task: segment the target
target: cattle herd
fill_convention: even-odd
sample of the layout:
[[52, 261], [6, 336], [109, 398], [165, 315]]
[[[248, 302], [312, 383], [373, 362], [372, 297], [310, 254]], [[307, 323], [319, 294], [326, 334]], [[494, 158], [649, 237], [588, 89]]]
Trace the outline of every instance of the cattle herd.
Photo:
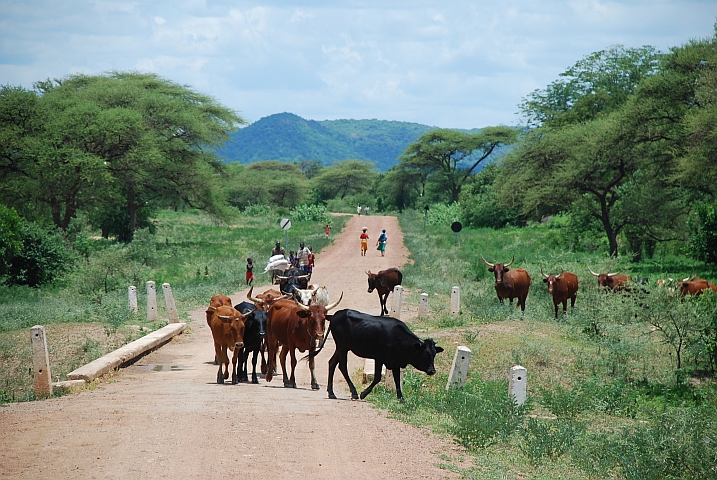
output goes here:
[[[329, 333], [333, 336], [336, 349], [330, 360], [327, 389], [329, 398], [336, 398], [333, 391], [333, 377], [337, 366], [348, 383], [353, 399], [360, 398], [347, 370], [347, 357], [349, 350], [359, 357], [375, 359], [374, 381], [359, 395], [363, 400], [380, 380], [383, 366], [394, 373], [398, 400], [403, 400], [400, 382], [400, 370], [409, 364], [431, 376], [435, 373], [434, 360], [436, 354], [444, 351], [431, 339], [421, 340], [401, 321], [384, 315], [389, 313], [386, 307], [387, 296], [403, 281], [399, 269], [391, 268], [374, 274], [368, 271], [368, 293], [377, 290], [382, 314], [376, 316], [348, 309], [330, 313], [343, 300], [343, 292], [336, 302], [330, 303], [327, 287], [308, 284], [309, 277], [293, 271], [280, 277], [280, 291], [271, 289], [254, 296], [252, 287], [247, 294], [247, 300], [233, 306], [230, 298], [224, 295], [213, 296], [205, 314], [214, 339], [217, 384], [229, 379], [229, 358], [227, 350], [232, 352], [231, 369], [232, 384], [249, 381], [248, 360], [252, 356], [251, 383], [257, 383], [256, 363], [261, 356], [261, 371], [269, 383], [276, 373], [277, 357], [281, 360], [284, 387], [296, 388], [295, 370], [297, 364], [296, 349], [307, 354], [312, 389], [320, 389], [314, 373], [314, 358], [323, 348]], [[531, 280], [530, 275], [523, 268], [510, 268], [515, 260], [514, 255], [509, 263], [490, 263], [481, 255], [482, 260], [495, 277], [495, 288], [499, 301], [517, 299], [517, 305], [524, 313]], [[578, 275], [564, 271], [556, 275], [547, 275], [541, 270], [541, 274], [552, 297], [556, 319], [561, 303], [566, 314], [568, 299], [574, 309], [579, 286]], [[662, 279], [656, 283], [671, 295], [699, 295], [708, 290], [717, 292], [717, 286], [705, 280], [689, 277], [682, 280]], [[630, 276], [617, 273], [596, 273], [589, 269], [590, 273], [596, 277], [598, 289], [609, 291], [631, 291], [635, 284]], [[292, 358], [290, 376], [286, 366], [287, 354]], [[330, 326], [325, 329], [326, 320]]]

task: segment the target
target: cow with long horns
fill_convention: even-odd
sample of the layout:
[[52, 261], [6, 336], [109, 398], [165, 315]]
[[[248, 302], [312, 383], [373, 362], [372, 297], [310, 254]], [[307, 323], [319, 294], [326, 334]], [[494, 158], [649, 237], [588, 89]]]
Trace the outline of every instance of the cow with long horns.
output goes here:
[[575, 308], [574, 307], [579, 286], [578, 276], [572, 273], [563, 271], [558, 275], [547, 275], [541, 270], [541, 274], [544, 278], [543, 281], [548, 285], [548, 293], [552, 295], [555, 312], [555, 318], [558, 319], [558, 307], [561, 302], [563, 306], [563, 313], [567, 313], [567, 300], [571, 299], [571, 308]]
[[[324, 334], [325, 321], [330, 317], [327, 313], [338, 305], [343, 297], [343, 292], [338, 301], [329, 305], [312, 304], [307, 306], [293, 300], [280, 300], [274, 303], [267, 313], [268, 322], [267, 327], [267, 339], [269, 363], [265, 377], [267, 382], [272, 381], [276, 358], [276, 354], [281, 344], [280, 358], [283, 374], [283, 382], [285, 387], [296, 388], [295, 369], [297, 363], [295, 350], [314, 352], [322, 338]], [[311, 375], [311, 389], [320, 389], [314, 373], [314, 358], [310, 357], [308, 362]], [[287, 353], [291, 353], [291, 376], [287, 376], [286, 359]]]
[[495, 279], [495, 290], [502, 305], [504, 299], [508, 298], [511, 306], [514, 298], [518, 298], [516, 307], [520, 307], [523, 313], [525, 309], [525, 302], [529, 291], [531, 280], [527, 271], [521, 268], [513, 269], [507, 268], [514, 263], [514, 254], [509, 264], [497, 263], [493, 264], [486, 261], [481, 254], [482, 261], [489, 267], [488, 271], [494, 273]]
[[627, 289], [628, 285], [632, 280], [630, 276], [616, 272], [614, 273], [600, 274], [596, 273], [589, 269], [591, 274], [597, 277], [598, 283], [598, 288], [601, 289], [606, 288], [613, 291], [619, 291]]

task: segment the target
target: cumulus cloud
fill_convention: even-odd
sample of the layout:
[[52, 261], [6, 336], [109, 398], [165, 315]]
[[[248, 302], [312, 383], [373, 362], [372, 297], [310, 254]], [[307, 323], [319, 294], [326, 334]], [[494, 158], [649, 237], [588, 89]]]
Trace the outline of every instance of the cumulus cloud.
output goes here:
[[371, 118], [412, 121], [438, 126], [471, 128], [497, 124], [515, 124], [518, 102], [535, 88], [542, 88], [583, 56], [617, 43], [632, 47], [650, 44], [663, 50], [712, 33], [715, 14], [712, 2], [697, 0], [562, 0], [469, 1], [401, 0], [350, 0], [343, 2], [316, 0], [247, 2], [190, 0], [141, 2], [36, 0], [32, 2], [0, 2], [0, 82], [30, 87], [34, 81], [49, 77], [58, 78], [74, 72], [92, 73], [130, 69], [149, 71], [210, 94], [251, 121], [286, 110], [310, 119]]

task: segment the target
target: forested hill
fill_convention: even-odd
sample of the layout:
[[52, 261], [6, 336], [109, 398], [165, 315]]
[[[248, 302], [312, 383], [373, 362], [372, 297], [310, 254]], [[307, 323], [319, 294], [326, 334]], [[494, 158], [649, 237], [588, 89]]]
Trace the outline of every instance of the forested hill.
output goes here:
[[[250, 125], [232, 134], [232, 139], [217, 152], [227, 160], [248, 163], [264, 160], [298, 161], [303, 159], [319, 160], [325, 165], [330, 165], [337, 161], [349, 159], [367, 160], [375, 163], [378, 170], [384, 172], [397, 163], [399, 157], [409, 144], [417, 140], [423, 133], [438, 128], [415, 123], [379, 120], [331, 120], [321, 121], [307, 120], [290, 113], [281, 113], [265, 117]], [[480, 131], [476, 129], [469, 132], [474, 133]]]

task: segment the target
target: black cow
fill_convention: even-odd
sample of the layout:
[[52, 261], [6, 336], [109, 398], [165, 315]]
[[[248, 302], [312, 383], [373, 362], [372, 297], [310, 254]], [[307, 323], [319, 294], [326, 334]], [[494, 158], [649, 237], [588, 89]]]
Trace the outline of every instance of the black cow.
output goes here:
[[402, 273], [396, 268], [390, 268], [374, 274], [369, 271], [365, 272], [368, 276], [368, 293], [371, 293], [375, 288], [379, 296], [381, 307], [381, 316], [390, 313], [385, 305], [389, 294], [392, 292], [396, 285], [401, 285], [402, 279]]
[[280, 290], [282, 294], [293, 296], [296, 289], [307, 289], [310, 276], [311, 275], [305, 274], [298, 268], [293, 267], [284, 271], [284, 275], [275, 277], [280, 280]]
[[353, 310], [345, 309], [337, 312], [331, 318], [328, 329], [320, 347], [316, 352], [312, 352], [308, 355], [314, 358], [321, 350], [330, 331], [332, 333], [336, 348], [335, 352], [329, 361], [329, 369], [327, 390], [329, 398], [336, 399], [333, 389], [333, 377], [337, 364], [350, 388], [352, 399], [358, 399], [359, 396], [347, 370], [347, 355], [349, 351], [362, 358], [371, 358], [375, 360], [375, 369], [373, 381], [361, 394], [359, 398], [364, 399], [380, 381], [383, 364], [393, 372], [398, 400], [403, 401], [400, 380], [400, 370], [409, 364], [429, 375], [435, 375], [434, 359], [436, 354], [444, 351], [431, 339], [421, 340], [401, 321], [391, 317], [372, 316]]
[[238, 378], [238, 382], [248, 382], [248, 360], [251, 353], [253, 352], [252, 364], [253, 368], [251, 383], [258, 384], [256, 370], [257, 358], [261, 353], [262, 361], [262, 365], [266, 363], [262, 346], [264, 344], [267, 330], [267, 311], [255, 309], [245, 315], [245, 322], [244, 345], [242, 362], [238, 366], [239, 371]]
[[234, 308], [243, 314], [246, 315], [257, 308], [253, 303], [245, 301], [242, 301], [242, 302], [234, 306]]

